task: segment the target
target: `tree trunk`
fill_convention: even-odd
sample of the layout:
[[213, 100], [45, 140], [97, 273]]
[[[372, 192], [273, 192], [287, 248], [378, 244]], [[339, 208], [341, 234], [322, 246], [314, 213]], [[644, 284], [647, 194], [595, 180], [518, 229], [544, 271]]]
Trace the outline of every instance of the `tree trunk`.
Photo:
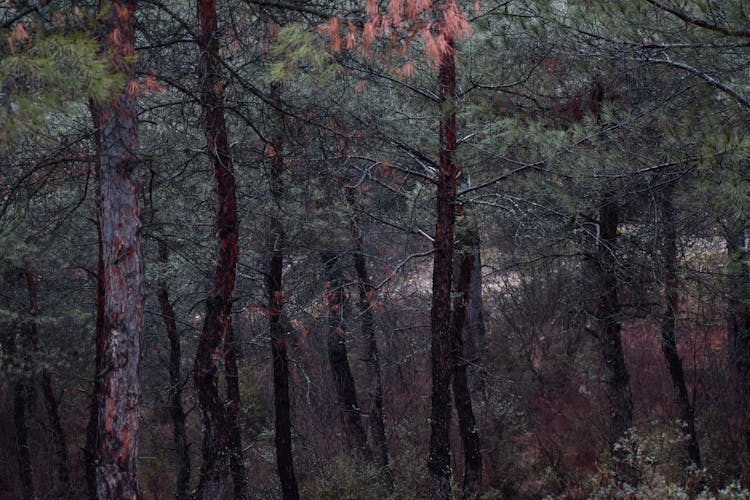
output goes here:
[[23, 500], [32, 500], [36, 498], [32, 464], [32, 456], [30, 447], [27, 409], [29, 405], [29, 395], [32, 389], [31, 385], [30, 360], [28, 354], [30, 346], [26, 346], [21, 343], [24, 339], [23, 335], [19, 333], [18, 323], [14, 323], [10, 333], [8, 344], [8, 353], [17, 359], [20, 365], [21, 369], [14, 383], [13, 414], [18, 456], [19, 476], [21, 484], [21, 492]]
[[451, 406], [450, 386], [453, 369], [453, 360], [450, 331], [452, 273], [456, 183], [458, 169], [454, 161], [454, 155], [457, 148], [455, 102], [456, 97], [455, 58], [452, 40], [447, 40], [448, 49], [440, 56], [439, 71], [439, 93], [442, 114], [439, 127], [439, 176], [436, 182], [437, 191], [436, 208], [437, 214], [434, 247], [431, 318], [431, 369], [432, 373], [430, 449], [428, 463], [430, 482], [430, 494], [432, 499], [451, 499], [450, 432]]
[[[181, 348], [179, 335], [177, 330], [176, 315], [169, 297], [169, 291], [167, 283], [163, 281], [159, 283], [157, 295], [159, 301], [161, 313], [165, 326], [170, 348], [169, 353], [169, 410], [173, 425], [173, 438], [177, 460], [177, 478], [175, 496], [176, 500], [185, 500], [189, 497], [190, 471], [190, 460], [185, 423], [185, 414], [182, 404], [182, 390], [183, 384], [181, 370]], [[165, 243], [159, 242], [159, 248], [160, 260], [165, 264], [168, 259], [168, 249]]]
[[482, 475], [482, 459], [480, 438], [473, 411], [467, 371], [467, 362], [464, 352], [464, 345], [463, 336], [466, 324], [467, 308], [470, 303], [472, 282], [475, 236], [477, 228], [473, 228], [460, 235], [462, 240], [461, 247], [462, 251], [457, 254], [459, 266], [451, 322], [451, 335], [454, 359], [453, 388], [454, 401], [458, 417], [459, 428], [464, 451], [464, 469], [463, 488], [464, 498], [471, 499], [478, 498]]
[[[41, 369], [41, 381], [43, 396], [52, 434], [54, 452], [56, 461], [57, 476], [59, 487], [56, 494], [56, 498], [72, 498], [72, 491], [70, 481], [70, 475], [68, 467], [68, 455], [66, 439], [59, 412], [59, 404], [54, 394], [51, 375], [46, 368]], [[29, 312], [31, 316], [29, 327], [31, 344], [35, 354], [41, 353], [41, 348], [36, 319], [38, 312], [38, 304], [37, 281], [32, 268], [28, 264], [25, 271], [29, 300]]]
[[281, 319], [283, 304], [283, 263], [285, 243], [285, 232], [280, 216], [283, 203], [283, 181], [281, 176], [284, 166], [281, 154], [281, 141], [278, 136], [273, 145], [274, 150], [271, 159], [269, 180], [272, 199], [272, 210], [268, 243], [269, 259], [269, 268], [267, 284], [270, 336], [273, 372], [275, 427], [275, 440], [277, 468], [284, 500], [299, 500], [299, 492], [294, 470], [291, 436], [291, 408], [289, 394], [289, 364], [284, 329]]
[[[143, 317], [143, 266], [140, 247], [140, 226], [138, 195], [140, 171], [137, 158], [138, 146], [136, 101], [132, 86], [128, 83], [108, 102], [97, 105], [95, 123], [98, 127], [99, 147], [99, 215], [102, 250], [104, 299], [103, 328], [99, 395], [96, 478], [97, 495], [102, 498], [134, 499], [139, 497], [137, 473], [140, 388], [139, 371]], [[104, 34], [102, 49], [109, 56], [110, 71], [124, 74], [128, 82], [133, 76], [135, 0], [102, 0], [100, 17]]]
[[[198, 0], [198, 11], [201, 53], [200, 70], [201, 101], [208, 155], [213, 169], [214, 187], [217, 205], [216, 216], [217, 252], [215, 273], [212, 288], [207, 299], [204, 324], [197, 348], [194, 369], [194, 378], [203, 425], [202, 464], [196, 498], [208, 499], [220, 498], [224, 493], [224, 481], [227, 474], [227, 453], [230, 437], [227, 415], [218, 387], [219, 361], [224, 353], [224, 343], [231, 326], [231, 313], [232, 297], [236, 280], [236, 268], [238, 257], [238, 227], [236, 190], [223, 107], [223, 85], [220, 62], [216, 59], [219, 50], [216, 5], [215, 0]], [[241, 491], [235, 491], [237, 497], [245, 494]]]
[[618, 462], [617, 468], [626, 480], [631, 472], [622, 462], [622, 453], [615, 445], [619, 439], [623, 438], [632, 425], [632, 414], [633, 408], [629, 382], [629, 377], [625, 363], [621, 337], [620, 305], [618, 295], [617, 259], [616, 255], [617, 245], [617, 232], [619, 217], [619, 208], [614, 201], [606, 200], [599, 210], [599, 235], [595, 257], [595, 271], [598, 282], [599, 300], [596, 312], [596, 316], [599, 322], [599, 342], [605, 368], [605, 384], [610, 412], [610, 420], [609, 441], [613, 456]]
[[[383, 388], [376, 334], [374, 323], [372, 299], [374, 291], [369, 275], [365, 256], [362, 231], [356, 219], [352, 222], [352, 235], [355, 246], [353, 256], [359, 294], [359, 306], [361, 313], [361, 327], [363, 336], [365, 360], [369, 379], [368, 390], [371, 407], [368, 413], [373, 449], [378, 463], [382, 468], [389, 484], [393, 484], [392, 472], [390, 468], [388, 446], [385, 430], [383, 404]], [[349, 197], [353, 205], [351, 190], [349, 190]]]
[[36, 498], [34, 485], [31, 452], [28, 439], [28, 424], [26, 411], [28, 404], [29, 381], [22, 376], [14, 385], [14, 421], [17, 444], [20, 478], [22, 489], [22, 498], [25, 500], [32, 500]]
[[346, 431], [347, 443], [350, 449], [358, 449], [365, 457], [369, 455], [365, 430], [360, 417], [361, 411], [357, 403], [355, 383], [347, 357], [345, 316], [346, 304], [342, 271], [340, 265], [338, 256], [330, 252], [322, 252], [321, 257], [325, 273], [326, 285], [326, 300], [329, 316], [329, 331], [326, 344], [329, 362], [337, 395], [337, 399]]
[[[748, 299], [748, 287], [750, 283], [750, 273], [747, 262], [748, 253], [745, 241], [745, 231], [743, 225], [735, 223], [726, 229], [726, 237], [728, 256], [728, 266], [729, 284], [727, 322], [729, 337], [729, 357], [735, 373], [742, 427], [741, 433], [747, 450], [750, 450], [750, 393], [750, 299]], [[750, 472], [745, 471], [744, 476], [750, 476]]]
[[694, 409], [690, 402], [681, 358], [678, 353], [676, 339], [676, 322], [679, 305], [679, 299], [677, 269], [677, 237], [672, 200], [673, 185], [666, 185], [661, 194], [661, 213], [662, 255], [663, 261], [662, 278], [664, 286], [664, 306], [661, 323], [662, 341], [662, 349], [672, 382], [675, 400], [679, 415], [686, 427], [687, 437], [684, 444], [686, 455], [690, 463], [699, 469], [702, 468], [699, 446], [695, 430]]
[[486, 342], [486, 331], [483, 307], [482, 286], [481, 242], [478, 234], [472, 256], [472, 273], [470, 295], [466, 312], [466, 323], [464, 333], [465, 340], [464, 351], [467, 362], [467, 375], [470, 392], [475, 395], [480, 395], [483, 402], [487, 399], [485, 379], [482, 369], [482, 360], [485, 356]]
[[225, 340], [225, 350], [224, 355], [226, 391], [227, 395], [226, 416], [228, 435], [228, 448], [230, 469], [232, 473], [235, 497], [240, 500], [249, 498], [245, 473], [244, 456], [239, 418], [241, 404], [240, 399], [240, 393], [238, 359], [240, 355], [238, 347], [234, 337], [234, 330], [231, 323]]
[[[89, 500], [97, 500], [96, 479], [96, 470], [98, 447], [98, 414], [100, 405], [99, 398], [102, 394], [101, 379], [103, 348], [105, 342], [104, 335], [104, 269], [100, 219], [97, 210], [96, 224], [98, 237], [97, 288], [96, 305], [97, 303], [95, 331], [95, 350], [93, 387], [89, 410], [89, 418], [83, 452], [85, 461], [84, 470]], [[97, 124], [95, 125], [96, 135], [97, 152], [101, 150]], [[92, 105], [91, 110], [96, 124], [96, 114], [95, 109]], [[99, 176], [99, 167], [97, 163], [97, 179]], [[100, 198], [97, 194], [97, 203]]]

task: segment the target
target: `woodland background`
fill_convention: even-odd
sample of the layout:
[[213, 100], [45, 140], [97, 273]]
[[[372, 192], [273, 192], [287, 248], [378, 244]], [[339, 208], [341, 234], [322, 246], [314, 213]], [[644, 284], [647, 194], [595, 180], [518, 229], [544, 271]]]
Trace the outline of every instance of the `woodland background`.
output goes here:
[[0, 426], [0, 498], [8, 498], [516, 498], [747, 498], [750, 481], [750, 272], [748, 259], [750, 76], [750, 6], [742, 0], [483, 1], [167, 0], [1, 0], [0, 7]]

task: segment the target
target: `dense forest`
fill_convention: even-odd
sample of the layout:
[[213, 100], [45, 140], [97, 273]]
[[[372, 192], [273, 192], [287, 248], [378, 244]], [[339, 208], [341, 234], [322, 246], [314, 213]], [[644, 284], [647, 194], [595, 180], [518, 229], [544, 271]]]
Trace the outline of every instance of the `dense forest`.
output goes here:
[[750, 5], [742, 0], [0, 0], [0, 499], [433, 498], [749, 498], [750, 475]]

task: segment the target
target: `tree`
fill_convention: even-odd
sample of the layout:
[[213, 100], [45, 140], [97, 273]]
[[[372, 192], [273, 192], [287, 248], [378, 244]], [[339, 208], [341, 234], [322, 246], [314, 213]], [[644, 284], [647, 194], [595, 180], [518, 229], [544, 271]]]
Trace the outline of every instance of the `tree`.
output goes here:
[[97, 150], [99, 185], [99, 216], [102, 262], [101, 268], [103, 285], [102, 336], [98, 340], [101, 350], [101, 361], [96, 376], [101, 378], [98, 394], [96, 490], [100, 498], [136, 498], [140, 497], [137, 474], [140, 385], [141, 330], [143, 323], [143, 266], [140, 247], [140, 225], [138, 191], [140, 178], [137, 121], [134, 89], [130, 83], [133, 75], [133, 58], [135, 47], [135, 0], [114, 0], [101, 2], [102, 51], [108, 55], [110, 72], [124, 74], [126, 83], [114, 97], [93, 107], [97, 132]]
[[678, 286], [677, 263], [677, 237], [676, 216], [673, 201], [674, 185], [670, 183], [663, 186], [660, 193], [660, 220], [662, 239], [662, 278], [664, 289], [664, 303], [661, 324], [661, 342], [663, 354], [672, 380], [675, 401], [678, 409], [680, 418], [684, 423], [686, 432], [685, 451], [690, 463], [698, 469], [702, 468], [699, 444], [696, 434], [694, 408], [690, 401], [682, 360], [678, 353], [676, 338], [676, 330], [677, 316], [680, 308]]
[[289, 393], [289, 362], [287, 348], [287, 340], [282, 320], [283, 306], [283, 273], [286, 237], [284, 226], [278, 213], [282, 213], [284, 188], [282, 175], [284, 171], [284, 163], [281, 155], [283, 151], [281, 134], [276, 134], [276, 140], [269, 145], [271, 160], [268, 177], [269, 181], [272, 206], [272, 213], [268, 238], [268, 258], [269, 262], [266, 282], [268, 315], [270, 334], [271, 354], [273, 375], [275, 444], [276, 450], [276, 465], [284, 500], [294, 500], [299, 498], [299, 490], [294, 470], [291, 433], [292, 428], [291, 417], [291, 407]]
[[[53, 443], [56, 460], [57, 478], [59, 483], [56, 495], [60, 498], [72, 498], [73, 493], [71, 483], [69, 465], [69, 458], [66, 435], [62, 425], [59, 407], [59, 402], [55, 394], [52, 381], [52, 376], [48, 368], [42, 367], [39, 371], [39, 381], [42, 387], [44, 402], [53, 438]], [[24, 271], [28, 293], [30, 321], [28, 327], [31, 345], [34, 352], [38, 357], [41, 351], [41, 344], [38, 331], [37, 318], [39, 311], [38, 289], [37, 278], [31, 264], [27, 262]]]
[[[353, 254], [354, 266], [357, 278], [357, 285], [359, 296], [360, 319], [364, 348], [364, 357], [367, 367], [369, 383], [368, 389], [371, 407], [369, 411], [370, 433], [374, 453], [377, 461], [384, 471], [387, 477], [388, 483], [392, 486], [393, 482], [384, 420], [382, 375], [373, 314], [373, 298], [375, 291], [369, 275], [364, 247], [362, 224], [355, 212], [352, 216], [351, 231], [354, 245]], [[347, 187], [348, 203], [358, 209], [354, 196], [355, 188]]]
[[326, 348], [331, 371], [334, 381], [339, 408], [346, 432], [348, 445], [351, 450], [357, 450], [365, 455], [369, 453], [366, 435], [360, 416], [361, 411], [357, 402], [355, 382], [348, 360], [346, 344], [346, 327], [345, 318], [348, 311], [348, 298], [345, 293], [343, 275], [339, 256], [332, 252], [321, 252], [321, 259], [324, 271], [326, 289], [325, 296], [328, 312], [328, 334], [326, 340]]
[[[609, 440], [613, 455], [618, 461], [623, 461], [624, 457], [618, 450], [617, 442], [624, 437], [632, 426], [633, 420], [633, 406], [629, 383], [629, 378], [622, 347], [619, 292], [619, 285], [617, 275], [617, 236], [619, 220], [619, 210], [617, 202], [606, 196], [599, 209], [598, 226], [598, 235], [593, 261], [599, 295], [595, 315], [599, 323], [597, 332], [605, 368], [605, 383], [610, 412], [610, 425]], [[629, 473], [627, 465], [623, 462], [619, 469], [626, 480]]]
[[[203, 329], [196, 352], [194, 377], [203, 424], [202, 466], [196, 496], [200, 498], [217, 498], [224, 494], [223, 482], [227, 471], [227, 458], [231, 461], [234, 480], [234, 493], [237, 498], [244, 498], [247, 494], [241, 454], [241, 441], [237, 442], [236, 420], [239, 391], [233, 386], [237, 383], [232, 349], [224, 345], [232, 328], [232, 295], [235, 286], [238, 255], [238, 228], [236, 190], [223, 106], [223, 86], [218, 58], [219, 46], [216, 3], [212, 0], [200, 0], [198, 4], [198, 16], [200, 24], [201, 70], [201, 102], [205, 124], [206, 147], [212, 167], [216, 200], [217, 255], [213, 284], [207, 300]], [[227, 412], [218, 389], [219, 362], [223, 353], [229, 360], [227, 384], [232, 396]]]
[[[159, 282], [157, 294], [161, 313], [169, 343], [169, 409], [173, 424], [173, 437], [178, 464], [178, 473], [175, 494], [177, 500], [188, 499], [191, 471], [188, 441], [185, 422], [186, 418], [182, 403], [182, 391], [184, 383], [181, 371], [181, 348], [178, 330], [176, 313], [169, 294], [169, 287], [164, 280]], [[161, 262], [167, 264], [169, 257], [169, 250], [165, 242], [159, 241], [159, 255]]]
[[473, 278], [474, 274], [481, 271], [474, 268], [476, 247], [478, 243], [478, 229], [469, 214], [464, 213], [462, 223], [456, 232], [461, 242], [455, 255], [458, 272], [456, 278], [456, 296], [453, 302], [452, 314], [450, 327], [453, 352], [455, 363], [452, 384], [453, 394], [464, 451], [464, 466], [463, 489], [465, 498], [478, 498], [482, 477], [482, 459], [480, 438], [473, 410], [464, 338], [467, 327], [468, 308], [471, 303]]

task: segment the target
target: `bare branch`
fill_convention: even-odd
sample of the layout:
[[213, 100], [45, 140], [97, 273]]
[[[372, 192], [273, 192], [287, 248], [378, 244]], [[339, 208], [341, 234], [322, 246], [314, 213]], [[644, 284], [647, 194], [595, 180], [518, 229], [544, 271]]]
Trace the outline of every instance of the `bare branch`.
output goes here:
[[669, 66], [683, 70], [703, 80], [710, 85], [721, 91], [729, 96], [744, 107], [750, 110], [750, 99], [749, 99], [727, 84], [715, 78], [703, 71], [687, 64], [682, 62], [665, 59], [660, 59], [647, 58], [643, 59], [635, 59], [639, 61], [654, 64], [659, 64]]
[[701, 19], [690, 16], [683, 11], [673, 7], [665, 5], [658, 1], [654, 0], [646, 0], [652, 5], [662, 10], [670, 13], [685, 22], [711, 31], [734, 37], [750, 38], [750, 31], [740, 30], [735, 30], [718, 26]]

